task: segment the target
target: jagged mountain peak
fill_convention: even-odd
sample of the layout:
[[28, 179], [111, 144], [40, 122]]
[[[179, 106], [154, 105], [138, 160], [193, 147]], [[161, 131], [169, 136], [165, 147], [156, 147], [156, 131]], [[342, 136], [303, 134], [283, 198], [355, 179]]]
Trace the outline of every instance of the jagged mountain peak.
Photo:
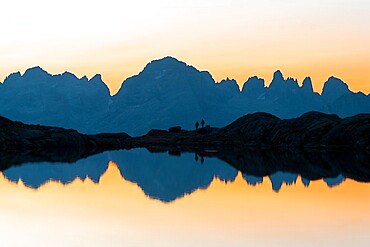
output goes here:
[[275, 80], [279, 80], [283, 81], [284, 79], [282, 72], [279, 70], [278, 70], [274, 72], [273, 77], [273, 82]]
[[231, 79], [228, 77], [224, 79], [219, 82], [220, 83], [237, 83], [235, 79]]
[[312, 81], [310, 77], [306, 77], [303, 81], [302, 86], [301, 88], [306, 92], [313, 93], [313, 90]]
[[185, 62], [183, 62], [174, 57], [170, 56], [166, 56], [160, 59], [154, 60], [151, 62], [160, 62], [175, 63], [181, 63], [185, 64]]
[[154, 60], [147, 64], [143, 71], [144, 72], [160, 71], [169, 70], [174, 70], [183, 69], [187, 67], [188, 67], [186, 63], [178, 60], [178, 59], [175, 58], [170, 56], [168, 56], [161, 59], [155, 60]]
[[260, 78], [256, 76], [255, 76], [248, 78], [248, 80], [244, 83], [244, 87], [246, 85], [258, 85], [259, 87], [263, 86], [261, 87], [265, 87], [265, 82], [263, 78]]
[[227, 77], [228, 78], [224, 79], [217, 83], [219, 85], [223, 84], [224, 85], [229, 85], [233, 87], [236, 87], [234, 86], [238, 87], [237, 81], [234, 79], [230, 79]]
[[35, 77], [35, 78], [47, 75], [51, 76], [50, 75], [50, 74], [39, 66], [34, 66], [36, 67], [32, 67], [26, 70], [23, 76], [26, 77], [32, 78]]
[[278, 93], [280, 94], [285, 92], [294, 91], [298, 89], [299, 87], [297, 79], [291, 78], [293, 77], [289, 77], [286, 79], [284, 79], [282, 72], [279, 70], [275, 71], [273, 77], [271, 84], [269, 85], [269, 89], [273, 91], [274, 93]]
[[64, 72], [60, 75], [64, 78], [67, 78], [71, 80], [79, 79], [77, 77], [77, 76], [70, 72], [66, 71]]
[[250, 77], [244, 84], [242, 90], [243, 93], [246, 93], [250, 95], [254, 95], [258, 97], [262, 92], [263, 94], [264, 89], [266, 89], [264, 79], [260, 78], [256, 76], [252, 76], [254, 77]]
[[259, 76], [251, 76], [253, 77], [249, 77], [248, 80], [244, 83], [252, 83], [254, 81], [264, 81], [264, 79], [262, 78], [257, 77]]
[[308, 76], [304, 78], [306, 79], [303, 80], [302, 86], [306, 85], [304, 84], [311, 85], [312, 85], [312, 81], [311, 77]]
[[[140, 94], [144, 93], [146, 98], [154, 96], [158, 96], [158, 97], [164, 93], [180, 91], [192, 91], [201, 90], [205, 92], [211, 90], [210, 87], [207, 91], [199, 88], [212, 86], [215, 82], [209, 72], [196, 70], [198, 69], [174, 58], [169, 56], [161, 59], [155, 60], [147, 64], [143, 71], [138, 74], [127, 79], [123, 82], [120, 89], [115, 95], [116, 99], [120, 95], [125, 95], [129, 90], [131, 95], [133, 91]], [[123, 96], [127, 98], [132, 96]]]
[[336, 86], [346, 88], [348, 88], [348, 86], [345, 82], [338, 78], [333, 76], [330, 76], [326, 82], [325, 81], [324, 89], [326, 85], [327, 86]]
[[22, 76], [20, 72], [15, 72], [6, 77], [3, 83], [4, 85], [8, 83], [13, 83], [11, 82], [19, 80]]
[[295, 78], [291, 77], [287, 77], [288, 78], [285, 80], [289, 81], [297, 82], [299, 81]]
[[332, 76], [328, 78], [328, 79], [324, 84], [324, 86], [322, 92], [322, 96], [330, 100], [334, 100], [345, 94], [350, 92], [348, 85], [340, 79], [333, 76]]
[[282, 88], [280, 87], [285, 84], [285, 80], [281, 71], [279, 70], [278, 70], [274, 72], [272, 81], [271, 82], [269, 86], [270, 89], [278, 88]]
[[104, 82], [102, 79], [102, 75], [101, 74], [97, 74], [95, 75], [89, 80], [87, 81], [93, 84], [94, 85], [99, 85], [99, 87], [103, 87], [104, 89], [105, 90], [109, 92], [110, 94], [110, 91], [108, 87]]
[[97, 74], [95, 75], [88, 81], [93, 82], [100, 82], [98, 83], [103, 82], [101, 74]]
[[86, 75], [83, 76], [79, 79], [82, 81], [89, 81], [89, 80]]
[[75, 81], [85, 82], [89, 82], [97, 84], [105, 84], [102, 79], [102, 75], [100, 74], [96, 74], [90, 79], [87, 78], [87, 76], [82, 76], [84, 77], [79, 78], [74, 74], [70, 72], [66, 71], [60, 75], [56, 75], [56, 76], [60, 76], [64, 79]]
[[215, 84], [224, 90], [232, 91], [237, 92], [241, 91], [240, 90], [236, 80], [234, 79], [230, 79], [227, 77], [228, 78], [221, 80], [219, 83]]

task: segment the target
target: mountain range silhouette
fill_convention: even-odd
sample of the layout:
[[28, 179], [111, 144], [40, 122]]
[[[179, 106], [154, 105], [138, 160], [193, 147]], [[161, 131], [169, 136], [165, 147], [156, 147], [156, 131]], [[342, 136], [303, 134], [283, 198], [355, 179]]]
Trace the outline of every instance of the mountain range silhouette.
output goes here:
[[361, 113], [370, 113], [370, 96], [360, 92], [356, 93], [350, 91], [347, 84], [338, 78], [330, 77], [325, 83], [321, 94], [314, 92], [312, 86], [312, 82], [309, 77], [305, 78], [301, 87], [296, 79], [284, 77], [280, 71], [275, 72], [271, 84], [267, 87], [264, 80], [255, 76], [248, 79], [240, 90], [235, 80], [227, 79], [217, 83], [208, 72], [200, 71], [193, 67], [172, 57], [167, 57], [150, 62], [139, 74], [125, 80], [117, 94], [111, 96], [108, 88], [99, 75], [94, 76], [90, 81], [87, 77], [78, 78], [69, 72], [53, 76], [39, 67], [29, 68], [23, 75], [19, 72], [9, 75], [0, 86], [0, 115], [21, 122], [77, 129], [81, 132], [90, 134], [104, 132], [125, 132], [131, 135], [141, 135], [152, 129], [165, 129], [169, 127], [178, 125], [190, 129], [194, 128], [195, 121], [205, 119], [208, 124], [218, 127], [225, 126], [237, 118], [249, 113], [260, 112], [265, 112], [273, 114], [281, 118], [288, 118], [297, 117], [308, 111], [318, 111], [345, 117]]

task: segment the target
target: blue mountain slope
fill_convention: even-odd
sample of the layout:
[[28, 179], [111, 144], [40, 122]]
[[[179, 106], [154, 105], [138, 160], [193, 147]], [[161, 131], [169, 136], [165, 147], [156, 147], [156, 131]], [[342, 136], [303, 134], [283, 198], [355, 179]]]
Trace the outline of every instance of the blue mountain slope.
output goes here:
[[113, 98], [113, 106], [109, 114], [110, 118], [110, 122], [106, 124], [106, 130], [121, 131], [127, 131], [133, 134], [143, 134], [147, 131], [153, 128], [167, 128], [176, 125], [180, 125], [186, 128], [194, 128], [195, 121], [200, 121], [202, 118], [213, 125], [217, 125], [226, 124], [234, 118], [239, 115], [240, 111], [235, 114], [235, 105], [232, 101], [240, 93], [237, 89], [235, 97], [230, 97], [230, 91], [226, 90], [222, 87], [225, 81], [217, 85], [208, 72], [202, 72], [171, 57], [169, 57], [152, 62], [138, 75], [125, 80], [120, 90]]
[[150, 62], [139, 74], [125, 80], [116, 96], [110, 96], [109, 91], [99, 75], [89, 80], [85, 77], [79, 79], [71, 73], [66, 72], [60, 75], [52, 75], [38, 67], [31, 68], [23, 74], [15, 73], [8, 76], [0, 87], [0, 115], [22, 122], [73, 128], [85, 133], [114, 132], [126, 132], [132, 135], [141, 135], [154, 128], [167, 128], [178, 125], [188, 129], [194, 128], [195, 122], [204, 119], [209, 125], [221, 127], [248, 113], [263, 112], [274, 114], [281, 118], [290, 118], [299, 116], [308, 111], [319, 111], [338, 115], [342, 117], [350, 116], [359, 113], [370, 113], [370, 97], [361, 93], [354, 93], [349, 90], [347, 84], [335, 77], [330, 77], [325, 84], [321, 95], [313, 91], [311, 79], [307, 76], [300, 87], [297, 80], [290, 78], [285, 78], [279, 70], [275, 72], [271, 84], [267, 87], [263, 79], [252, 77], [245, 83], [240, 91], [235, 80], [227, 79], [217, 83], [208, 72], [200, 71], [193, 67], [172, 57], [166, 57]]
[[79, 79], [73, 74], [66, 72], [60, 75], [50, 75], [39, 67], [35, 67], [27, 70], [23, 76], [19, 73], [13, 74], [6, 78], [0, 91], [0, 114], [13, 120], [21, 121], [27, 123], [39, 124], [64, 127], [77, 129], [84, 132], [88, 132], [93, 129], [99, 116], [108, 112], [108, 104], [110, 99], [109, 90], [98, 75], [89, 80], [85, 77]]

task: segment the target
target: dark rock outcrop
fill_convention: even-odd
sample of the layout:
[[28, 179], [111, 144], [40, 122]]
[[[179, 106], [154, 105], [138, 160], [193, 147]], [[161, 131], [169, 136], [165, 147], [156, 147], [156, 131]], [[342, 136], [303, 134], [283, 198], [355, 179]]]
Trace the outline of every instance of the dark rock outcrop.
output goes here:
[[370, 114], [363, 114], [352, 117], [342, 119], [336, 115], [332, 115], [316, 112], [308, 112], [297, 118], [289, 119], [280, 119], [273, 115], [266, 113], [259, 113], [249, 114], [238, 119], [232, 123], [220, 129], [212, 128], [202, 132], [198, 131], [182, 131], [179, 133], [171, 133], [163, 131], [150, 131], [147, 135], [133, 139], [133, 145], [142, 147], [163, 145], [182, 146], [200, 146], [212, 148], [238, 148], [249, 147], [272, 148], [304, 148], [327, 149], [370, 149]]
[[151, 148], [171, 147], [175, 148], [182, 147], [225, 149], [233, 150], [253, 147], [264, 148], [283, 148], [320, 149], [324, 150], [331, 149], [348, 150], [346, 149], [370, 150], [370, 114], [362, 114], [342, 119], [336, 115], [332, 115], [316, 112], [308, 112], [297, 118], [283, 120], [273, 115], [266, 113], [249, 114], [222, 128], [216, 128], [208, 126], [192, 131], [183, 130], [180, 126], [172, 128], [168, 131], [164, 130], [151, 130], [145, 136], [131, 138], [127, 133], [105, 133], [94, 135], [81, 134], [75, 130], [35, 125], [29, 125], [18, 122], [14, 122], [0, 116], [0, 150], [12, 150], [46, 148], [82, 148], [92, 150], [101, 150], [128, 149], [140, 147]]
[[88, 135], [81, 134], [75, 130], [56, 127], [50, 127], [38, 125], [30, 125], [19, 122], [15, 122], [3, 117], [0, 117], [0, 150], [16, 150], [44, 148], [50, 149], [53, 148], [92, 148], [105, 150], [123, 148], [124, 148], [131, 137], [125, 133]]

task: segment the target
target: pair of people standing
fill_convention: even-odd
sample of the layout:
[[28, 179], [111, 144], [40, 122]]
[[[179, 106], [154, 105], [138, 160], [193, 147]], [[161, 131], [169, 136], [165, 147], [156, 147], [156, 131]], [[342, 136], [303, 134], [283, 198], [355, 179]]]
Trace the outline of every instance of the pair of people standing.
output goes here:
[[[199, 127], [199, 123], [197, 120], [195, 125], [196, 129], [197, 131]], [[201, 121], [202, 128], [204, 128], [205, 122], [203, 118]]]

